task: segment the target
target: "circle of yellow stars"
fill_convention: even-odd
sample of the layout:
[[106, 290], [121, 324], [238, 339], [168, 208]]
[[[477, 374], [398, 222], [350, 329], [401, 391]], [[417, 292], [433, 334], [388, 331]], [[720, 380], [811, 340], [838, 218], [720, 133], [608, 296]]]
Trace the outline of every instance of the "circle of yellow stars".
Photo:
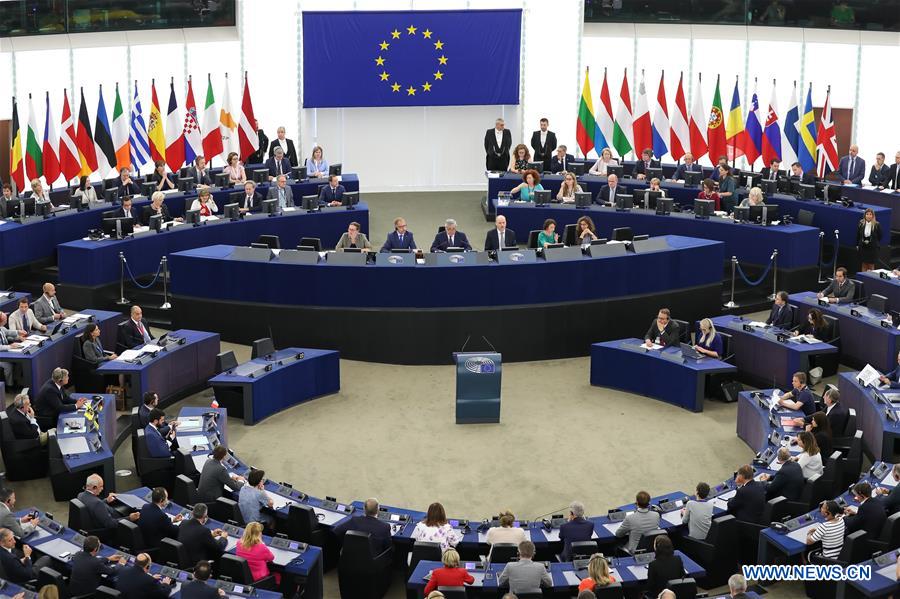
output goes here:
[[433, 79], [424, 81], [420, 86], [410, 85], [406, 87], [395, 79], [388, 70], [389, 69], [388, 60], [385, 56], [394, 40], [398, 40], [404, 37], [403, 32], [395, 28], [390, 33], [390, 37], [383, 40], [378, 46], [378, 55], [374, 60], [375, 66], [381, 68], [381, 72], [377, 74], [381, 82], [385, 82], [390, 88], [392, 92], [400, 94], [401, 90], [406, 92], [406, 96], [415, 96], [418, 90], [424, 93], [431, 92], [434, 82], [443, 80], [444, 74], [440, 68], [448, 64], [448, 58], [443, 54], [444, 42], [437, 38], [434, 33], [428, 29], [421, 31], [415, 26], [411, 25], [405, 28], [405, 38], [414, 37], [420, 35], [434, 45], [434, 50], [441, 55], [436, 57], [437, 69], [432, 75]]

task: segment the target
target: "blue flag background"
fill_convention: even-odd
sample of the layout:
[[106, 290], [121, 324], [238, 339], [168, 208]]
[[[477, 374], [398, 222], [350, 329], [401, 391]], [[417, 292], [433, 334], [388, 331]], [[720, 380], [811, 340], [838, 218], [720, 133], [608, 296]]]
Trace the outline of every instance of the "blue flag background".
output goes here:
[[467, 11], [303, 12], [303, 104], [305, 108], [340, 107], [465, 105], [519, 104], [521, 10]]

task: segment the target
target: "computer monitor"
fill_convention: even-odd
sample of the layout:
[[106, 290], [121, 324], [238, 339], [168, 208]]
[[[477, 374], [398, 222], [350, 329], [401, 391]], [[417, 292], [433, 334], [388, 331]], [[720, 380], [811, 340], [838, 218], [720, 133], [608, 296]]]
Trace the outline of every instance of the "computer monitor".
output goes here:
[[714, 200], [698, 199], [694, 199], [694, 212], [695, 218], [708, 219], [712, 216], [714, 209]]
[[216, 372], [221, 373], [232, 370], [238, 366], [238, 362], [233, 351], [227, 351], [218, 354], [216, 358]]
[[590, 243], [591, 246], [603, 245], [608, 243], [608, 239], [606, 238], [596, 238], [598, 239], [593, 239]]
[[235, 221], [240, 220], [240, 211], [238, 203], [230, 203], [223, 206], [223, 218], [231, 221]]
[[150, 181], [146, 181], [141, 184], [141, 195], [148, 197], [152, 196], [152, 195], [156, 190], [156, 184]]
[[663, 169], [659, 167], [651, 167], [647, 169], [645, 174], [648, 181], [654, 178], [658, 178], [661, 182], [663, 179]]
[[551, 194], [551, 190], [538, 190], [534, 192], [534, 201], [535, 205], [545, 205], [550, 203]]
[[750, 207], [744, 207], [736, 206], [734, 209], [734, 220], [738, 222], [748, 222], [750, 219]]
[[575, 204], [576, 208], [587, 208], [591, 205], [593, 196], [591, 192], [581, 191], [583, 192], [575, 192]]
[[267, 356], [275, 352], [275, 348], [274, 341], [270, 338], [263, 338], [253, 341], [251, 349], [251, 359]]
[[612, 232], [612, 239], [616, 241], [631, 241], [634, 237], [632, 229], [629, 227], [620, 227], [618, 228], [614, 228]]
[[748, 172], [744, 171], [744, 179], [748, 188], [759, 186], [762, 180], [762, 174], [757, 172]]
[[228, 194], [228, 203], [236, 203], [240, 204], [245, 196], [245, 193], [242, 191], [235, 191], [237, 192], [232, 192]]
[[200, 213], [199, 209], [197, 210], [188, 210], [185, 212], [184, 221], [187, 224], [191, 224], [195, 227], [199, 226], [201, 221], [200, 217]]
[[336, 163], [329, 166], [329, 176], [334, 175], [340, 176], [342, 173], [342, 163]]
[[801, 198], [807, 200], [811, 200], [815, 198], [815, 185], [810, 185], [799, 183], [799, 194]]
[[267, 182], [269, 178], [269, 169], [254, 169], [252, 172], [252, 179], [256, 184]]
[[49, 218], [53, 213], [53, 204], [50, 202], [41, 202], [35, 204], [35, 213], [37, 216], [41, 216], [45, 219]]
[[57, 206], [63, 204], [70, 204], [70, 192], [69, 188], [63, 188], [55, 190], [51, 190], [48, 195], [50, 200], [53, 205]]
[[778, 192], [778, 181], [774, 180], [765, 180], [760, 182], [761, 187], [764, 192], [768, 197]]
[[102, 229], [104, 233], [115, 239], [121, 239], [133, 234], [133, 218], [127, 217], [129, 218], [104, 218], [102, 221]]
[[839, 202], [842, 198], [841, 194], [842, 190], [842, 185], [835, 183], [831, 183], [824, 186], [822, 196], [826, 203]]
[[617, 211], [624, 211], [631, 210], [633, 207], [632, 196], [625, 194], [616, 194], [615, 201], [615, 207]]
[[353, 192], [344, 192], [342, 196], [341, 202], [342, 206], [346, 206], [348, 210], [353, 209], [359, 202], [359, 194], [358, 190]]
[[530, 170], [534, 170], [539, 173], [543, 173], [543, 162], [535, 161], [531, 162], [528, 162], [526, 168]]
[[888, 313], [889, 306], [888, 303], [888, 298], [879, 294], [870, 294], [867, 304], [869, 309], [883, 314]]
[[684, 174], [684, 186], [698, 186], [701, 180], [702, 176], [702, 172], [692, 171], [686, 171]]
[[569, 171], [573, 173], [576, 177], [584, 175], [587, 169], [585, 163], [581, 162], [572, 162], [568, 164], [569, 168]]
[[318, 196], [316, 195], [308, 195], [302, 197], [301, 202], [301, 206], [303, 210], [309, 211], [315, 211], [319, 209]]
[[777, 187], [777, 192], [787, 194], [791, 193], [791, 187], [792, 183], [790, 179], [781, 177], [776, 181]]
[[667, 198], [661, 197], [657, 199], [656, 206], [656, 213], [659, 215], [667, 215], [672, 213], [674, 209], [674, 198]]
[[632, 190], [633, 202], [634, 206], [639, 206], [645, 209], [655, 209], [657, 200], [662, 196], [661, 191], [652, 191], [648, 188], [643, 189], [638, 189]]
[[608, 165], [606, 171], [607, 169], [607, 177], [610, 175], [615, 174], [618, 178], [622, 178], [624, 174], [624, 168], [620, 165]]
[[194, 189], [194, 179], [190, 177], [180, 177], [177, 181], [177, 189], [182, 192], [188, 192]]
[[263, 200], [262, 205], [262, 213], [266, 214], [271, 217], [277, 215], [279, 206], [277, 198]]
[[162, 230], [163, 222], [163, 215], [159, 214], [155, 214], [150, 216], [148, 223], [149, 229], [157, 232], [158, 233]]
[[267, 249], [267, 250], [271, 249], [267, 243], [253, 242], [249, 245], [251, 249]]
[[15, 197], [7, 200], [7, 218], [22, 219], [35, 214], [35, 201], [33, 197]]
[[82, 212], [89, 209], [88, 203], [84, 200], [84, 196], [79, 195], [77, 196], [72, 196], [69, 202], [70, 208], [74, 209], [78, 212]]
[[[770, 224], [779, 218], [779, 205], [769, 204], [749, 206], [749, 221], [753, 223]], [[763, 210], [765, 207], [765, 222], [763, 222]]]
[[307, 170], [305, 166], [295, 166], [297, 167], [292, 167], [291, 171], [291, 175], [293, 179], [298, 180], [303, 180], [307, 179]]
[[224, 188], [232, 187], [232, 184], [230, 180], [230, 175], [226, 173], [217, 173], [214, 178], [214, 182], [217, 187]]

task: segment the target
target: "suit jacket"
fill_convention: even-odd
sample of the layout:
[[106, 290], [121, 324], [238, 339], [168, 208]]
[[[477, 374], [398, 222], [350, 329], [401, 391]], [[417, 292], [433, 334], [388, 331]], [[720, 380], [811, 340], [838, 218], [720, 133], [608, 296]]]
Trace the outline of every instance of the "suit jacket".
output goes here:
[[352, 517], [343, 524], [335, 528], [335, 534], [342, 540], [347, 531], [355, 531], [370, 534], [370, 541], [373, 549], [376, 554], [380, 554], [392, 545], [391, 526], [386, 522], [381, 521], [376, 517], [362, 515]]
[[883, 164], [880, 169], [876, 165], [872, 165], [868, 179], [870, 184], [874, 186], [884, 186], [888, 185], [890, 170], [890, 166], [887, 164]]
[[595, 530], [593, 522], [582, 518], [577, 518], [566, 522], [561, 525], [559, 533], [559, 539], [564, 543], [563, 552], [563, 561], [569, 561], [571, 558], [571, 542], [591, 541]]
[[171, 456], [171, 449], [168, 442], [164, 439], [162, 435], [152, 424], [148, 424], [144, 429], [147, 448], [150, 457], [157, 458], [166, 458]]
[[143, 208], [142, 222], [145, 226], [148, 225], [151, 217], [156, 214], [161, 214], [163, 222], [168, 222], [173, 220], [165, 203], [161, 203], [159, 212], [154, 211], [150, 205]]
[[661, 341], [661, 345], [665, 347], [675, 346], [679, 343], [680, 335], [679, 325], [670, 319], [665, 328], [662, 332], [659, 331], [656, 320], [654, 319], [643, 339], [649, 339], [655, 342], [658, 337]]
[[855, 284], [849, 278], [845, 278], [843, 285], [838, 285], [836, 279], [833, 279], [829, 284], [822, 292], [823, 296], [826, 297], [833, 296], [838, 299], [838, 303], [849, 303], [853, 301], [855, 294]]
[[781, 306], [773, 305], [770, 311], [770, 314], [766, 321], [766, 324], [786, 329], [791, 328], [791, 310], [789, 304], [785, 304]]
[[498, 577], [498, 586], [502, 588], [508, 587], [512, 593], [539, 593], [542, 587], [552, 587], [552, 578], [543, 564], [534, 562], [529, 559], [521, 559], [516, 562], [509, 562]]
[[851, 159], [849, 155], [841, 158], [838, 169], [843, 179], [848, 180], [855, 184], [860, 184], [865, 175], [865, 160], [857, 155], [853, 164], [852, 173], [850, 168]]
[[111, 578], [117, 574], [118, 570], [105, 559], [95, 556], [83, 550], [74, 554], [70, 563], [71, 571], [69, 585], [69, 592], [71, 596], [84, 595], [94, 592], [97, 587], [104, 584], [104, 577]]
[[834, 436], [839, 437], [843, 435], [843, 431], [846, 429], [849, 416], [849, 412], [846, 406], [841, 402], [837, 402], [828, 412], [826, 408], [827, 418]]
[[133, 182], [127, 184], [123, 184], [119, 178], [118, 185], [117, 197], [121, 198], [127, 196], [133, 196], [140, 195], [140, 189], [139, 185]]
[[885, 506], [880, 498], [870, 498], [860, 505], [856, 514], [844, 517], [845, 527], [845, 534], [848, 535], [858, 530], [866, 530], [869, 539], [877, 539], [880, 535], [887, 517]]
[[[350, 248], [353, 244], [348, 233], [344, 232], [336, 245], [335, 250], [341, 250]], [[358, 232], [357, 236], [356, 247], [361, 248], [370, 248], [373, 247], [363, 232]]]
[[187, 172], [189, 177], [193, 180], [196, 185], [212, 185], [212, 181], [209, 172], [209, 168], [205, 169], [202, 173], [196, 168], [196, 166], [189, 167]]
[[783, 464], [781, 468], [775, 474], [766, 485], [765, 490], [766, 499], [771, 499], [779, 496], [783, 496], [789, 501], [798, 501], [801, 497], [805, 482], [801, 466], [796, 462], [790, 460]]
[[545, 144], [541, 147], [541, 131], [533, 131], [530, 144], [533, 151], [533, 160], [536, 162], [543, 162], [546, 170], [550, 165], [550, 160], [557, 146], [557, 138], [555, 133], [551, 131], [547, 131]]
[[[644, 174], [646, 177], [646, 166], [644, 160], [638, 160], [635, 165], [632, 175], [636, 178], [638, 174]], [[660, 161], [651, 159], [650, 161], [649, 168], [660, 168]]]
[[33, 331], [31, 330], [41, 331], [42, 326], [38, 319], [31, 308], [29, 308], [26, 313], [28, 324], [28, 328], [27, 330], [24, 324], [24, 319], [21, 311], [17, 309], [10, 313], [8, 320], [8, 328], [19, 331], [20, 330]]
[[188, 563], [195, 563], [200, 560], [215, 561], [224, 553], [227, 541], [224, 537], [217, 540], [212, 536], [212, 532], [197, 520], [190, 519], [180, 523], [178, 534], [178, 540], [183, 544], [188, 555]]
[[[487, 232], [484, 245], [484, 251], [496, 251], [500, 249], [500, 237], [496, 228], [495, 228]], [[506, 228], [503, 237], [503, 247], [516, 247], [516, 236], [514, 231], [508, 228]]]
[[218, 590], [202, 581], [198, 580], [193, 580], [182, 585], [180, 589], [180, 595], [182, 599], [219, 599]]
[[865, 222], [862, 218], [858, 224], [856, 244], [858, 249], [868, 249], [877, 250], [880, 246], [880, 240], [882, 233], [880, 224], [876, 221], [872, 223], [871, 232], [869, 239], [869, 243], [865, 243]]
[[550, 169], [552, 173], [556, 173], [569, 170], [571, 162], [575, 161], [575, 157], [570, 154], [566, 154], [564, 159], [561, 162], [556, 154], [551, 160]]
[[137, 522], [142, 534], [143, 540], [146, 546], [152, 548], [159, 547], [162, 538], [178, 539], [178, 528], [162, 510], [155, 503], [147, 503], [140, 509], [140, 517]]
[[882, 501], [888, 515], [895, 513], [900, 510], [900, 485], [895, 485], [887, 496], [883, 497]]
[[36, 417], [41, 417], [53, 422], [54, 427], [61, 412], [66, 412], [76, 411], [76, 401], [69, 396], [65, 389], [61, 389], [50, 379], [41, 387], [34, 405], [34, 409]]
[[402, 241], [396, 231], [389, 233], [380, 251], [383, 252], [389, 252], [396, 249], [417, 249], [412, 232], [407, 230], [404, 234]]
[[230, 477], [228, 471], [222, 463], [210, 458], [204, 464], [201, 473], [198, 485], [198, 500], [205, 503], [213, 502], [219, 497], [224, 495], [226, 486], [231, 490], [236, 492], [240, 489], [243, 483], [236, 481]]
[[85, 490], [80, 492], [77, 497], [86, 507], [90, 514], [91, 520], [89, 528], [94, 529], [116, 529], [117, 521], [123, 517], [111, 506], [106, 501], [91, 493]]
[[28, 417], [16, 409], [14, 405], [10, 405], [7, 411], [9, 422], [14, 436], [16, 440], [31, 439], [39, 439], [39, 428], [37, 424], [32, 424]]
[[[135, 323], [130, 319], [123, 324], [119, 326], [117, 343], [122, 346], [130, 349], [144, 344], [144, 339]], [[151, 340], [155, 338], [149, 326], [141, 320], [141, 323]]]
[[56, 296], [48, 300], [46, 296], [42, 294], [39, 298], [32, 303], [32, 308], [37, 319], [43, 324], [48, 324], [54, 321], [53, 315], [57, 313], [63, 314], [63, 311]]
[[458, 231], [454, 234], [454, 239], [452, 244], [450, 243], [448, 234], [443, 230], [436, 235], [430, 249], [431, 252], [438, 251], [445, 251], [449, 247], [461, 247], [467, 250], [471, 250], [472, 249], [465, 233]]
[[615, 194], [628, 193], [627, 189], [621, 185], [617, 185], [614, 190], [608, 185], [604, 185], [598, 193], [595, 199], [595, 203], [600, 204], [608, 203], [612, 205], [615, 201]]
[[12, 531], [15, 536], [20, 539], [34, 531], [36, 527], [36, 524], [29, 523], [23, 524], [16, 515], [11, 512], [6, 504], [0, 503], [0, 527], [6, 528]]
[[684, 566], [681, 557], [676, 555], [654, 559], [648, 566], [648, 577], [646, 587], [650, 597], [656, 597], [662, 590], [668, 587], [668, 581], [670, 580], [683, 578], [685, 574]]
[[130, 566], [122, 569], [117, 578], [116, 583], [116, 588], [120, 593], [123, 599], [167, 599], [171, 589], [160, 584], [156, 579], [141, 568], [137, 566]]
[[[810, 171], [805, 172], [799, 177], [800, 183], [807, 185], [815, 184], [816, 180], [816, 176], [814, 172]], [[797, 180], [798, 178], [797, 176], [791, 175], [790, 179]]]
[[132, 218], [135, 224], [139, 224], [141, 221], [141, 212], [137, 207], [132, 206], [130, 210], [127, 214], [123, 206], [119, 206], [113, 212], [112, 210], [111, 218], [124, 218], [128, 217]]
[[[298, 166], [298, 160], [294, 144], [291, 139], [285, 138], [285, 141], [287, 148], [285, 152], [285, 156], [289, 162], [290, 165], [294, 166]], [[276, 147], [280, 146], [279, 140], [276, 138], [269, 144], [269, 154], [270, 158], [274, 157], [274, 152]], [[286, 174], [290, 172], [289, 168]]]
[[886, 181], [884, 183], [884, 188], [899, 190], [900, 186], [900, 168], [895, 162], [890, 168], [888, 172]]
[[[289, 185], [285, 185], [284, 190], [284, 204], [279, 206], [283, 209], [286, 207], [290, 207], [294, 206], [292, 195], [292, 190]], [[267, 199], [275, 199], [279, 197], [278, 186], [273, 184], [269, 189], [267, 196]]]
[[676, 169], [673, 175], [673, 179], [678, 180], [684, 179], [684, 172], [697, 172], [702, 173], [702, 169], [698, 163], [694, 162], [689, 166], [684, 163], [679, 164]]
[[737, 490], [736, 494], [732, 498], [728, 500], [728, 512], [735, 516], [737, 520], [753, 523], [760, 523], [766, 501], [766, 488], [761, 482], [753, 481], [749, 481]]
[[323, 186], [320, 192], [318, 200], [320, 204], [326, 204], [335, 201], [341, 201], [342, 197], [346, 190], [340, 183], [336, 188], [332, 189], [330, 185]]
[[84, 359], [94, 365], [98, 365], [109, 360], [109, 356], [106, 355], [98, 339], [95, 341], [87, 340], [83, 342], [82, 352]]
[[512, 142], [510, 130], [504, 129], [501, 136], [501, 143], [498, 147], [494, 128], [490, 128], [486, 132], [484, 140], [484, 147], [486, 154], [486, 170], [505, 171], [509, 165], [509, 153], [511, 148]]
[[272, 156], [265, 162], [265, 166], [268, 170], [270, 176], [275, 177], [282, 174], [290, 178], [291, 174], [291, 164], [288, 158], [284, 157], [281, 161], [281, 168], [279, 173], [278, 164], [274, 156]]
[[[761, 169], [760, 173], [763, 180], [772, 180], [771, 177], [771, 167], [766, 166]], [[780, 173], [775, 176], [779, 178], [781, 177]]]
[[14, 547], [11, 551], [4, 548], [0, 547], [0, 565], [5, 573], [5, 578], [14, 583], [20, 584], [26, 582], [34, 577], [34, 571], [30, 558], [26, 558], [23, 563], [21, 560], [21, 556]]
[[250, 211], [260, 211], [261, 205], [263, 199], [260, 193], [256, 192], [255, 191], [251, 199], [252, 205], [248, 206], [248, 198], [246, 194], [242, 195], [240, 200], [238, 203], [240, 208], [248, 209]]

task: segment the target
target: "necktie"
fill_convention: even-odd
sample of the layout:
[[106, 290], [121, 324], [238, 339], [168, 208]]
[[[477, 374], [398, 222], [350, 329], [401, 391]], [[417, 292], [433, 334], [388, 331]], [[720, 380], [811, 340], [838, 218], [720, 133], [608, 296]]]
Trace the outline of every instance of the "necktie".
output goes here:
[[453, 247], [454, 245], [453, 240], [453, 236], [450, 236], [449, 240], [450, 244], [449, 242], [450, 247]]
[[24, 330], [28, 331], [30, 330], [27, 312], [23, 315], [23, 326]]
[[281, 175], [282, 173], [282, 165], [280, 161], [278, 161], [278, 166], [277, 171], [278, 175]]
[[851, 158], [849, 164], [847, 176], [848, 180], [849, 179], [853, 170], [853, 169], [855, 158]]
[[146, 334], [145, 330], [140, 321], [139, 320], [136, 324], [139, 331], [142, 337], [142, 338], [146, 338]]
[[279, 203], [282, 204], [284, 203], [284, 193], [283, 189], [279, 188]]
[[403, 234], [399, 234], [398, 236], [399, 238], [399, 242], [402, 247], [403, 241]]

